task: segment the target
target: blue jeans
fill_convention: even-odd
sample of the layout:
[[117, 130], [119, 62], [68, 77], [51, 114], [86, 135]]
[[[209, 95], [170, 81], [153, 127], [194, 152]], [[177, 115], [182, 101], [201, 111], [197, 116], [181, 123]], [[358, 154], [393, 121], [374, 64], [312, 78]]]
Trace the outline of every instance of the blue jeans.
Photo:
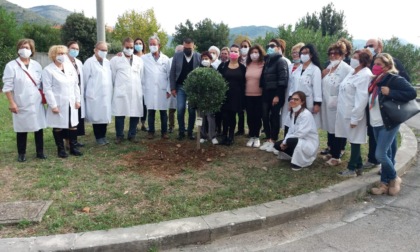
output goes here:
[[[186, 106], [187, 96], [184, 90], [183, 86], [177, 85], [176, 89], [177, 93], [177, 116], [179, 128], [179, 134], [184, 136], [185, 132], [185, 121], [184, 121]], [[196, 110], [190, 107], [188, 107], [188, 130], [187, 128], [188, 135], [192, 135], [193, 130], [196, 117]]]
[[388, 181], [395, 179], [397, 175], [394, 165], [395, 165], [395, 157], [397, 145], [396, 140], [396, 135], [399, 130], [400, 125], [388, 131], [384, 126], [373, 127], [373, 131], [377, 144], [375, 152], [375, 156], [378, 162], [382, 165], [381, 182], [387, 184], [390, 182]]
[[[155, 118], [156, 110], [148, 110], [148, 121], [149, 131], [147, 132], [154, 133], [155, 133]], [[168, 119], [166, 110], [159, 110], [160, 114], [161, 126], [161, 134], [163, 134], [167, 133], [167, 121]]]
[[[116, 136], [119, 138], [124, 138], [124, 128], [125, 116], [115, 116], [115, 124]], [[129, 120], [129, 125], [128, 138], [134, 138], [136, 135], [136, 128], [140, 118], [138, 117], [130, 117]]]

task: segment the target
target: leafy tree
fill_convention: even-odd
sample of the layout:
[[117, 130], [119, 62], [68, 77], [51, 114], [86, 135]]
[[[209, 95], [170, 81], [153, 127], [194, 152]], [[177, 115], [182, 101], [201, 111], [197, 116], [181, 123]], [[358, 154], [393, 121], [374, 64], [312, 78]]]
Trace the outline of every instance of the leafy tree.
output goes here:
[[412, 44], [409, 43], [404, 45], [401, 43], [397, 37], [393, 37], [389, 40], [384, 41], [384, 46], [383, 51], [387, 53], [400, 60], [404, 67], [408, 73], [412, 81], [412, 84], [417, 84], [420, 80], [420, 49]]
[[172, 45], [175, 46], [179, 44], [183, 44], [184, 37], [185, 38], [190, 38], [195, 39], [194, 28], [193, 24], [188, 18], [185, 23], [185, 25], [181, 23], [177, 26], [175, 28], [175, 32], [173, 35]]
[[[253, 43], [253, 42], [251, 38], [246, 35], [238, 35], [233, 41], [233, 43], [239, 45], [240, 47], [240, 43], [245, 40], [247, 40], [251, 41], [252, 45]], [[229, 44], [228, 46], [230, 46]]]
[[134, 39], [138, 37], [142, 38], [148, 44], [148, 39], [155, 34], [159, 37], [162, 47], [166, 46], [168, 41], [168, 37], [166, 33], [162, 30], [156, 19], [153, 8], [140, 13], [133, 10], [127, 11], [121, 16], [119, 16], [113, 33], [113, 38], [120, 41], [120, 46], [122, 42], [126, 37], [130, 37]]
[[97, 41], [96, 19], [90, 18], [85, 17], [84, 12], [80, 13], [73, 13], [68, 16], [65, 23], [62, 27], [61, 39], [63, 44], [67, 44], [67, 42], [73, 40], [79, 42], [80, 51], [79, 56], [82, 62], [93, 55], [93, 50]]
[[36, 47], [36, 51], [43, 52], [48, 52], [49, 48], [53, 45], [63, 44], [60, 38], [61, 34], [60, 30], [55, 28], [48, 24], [26, 23], [25, 22], [22, 26], [23, 33], [25, 38], [29, 38], [34, 40]]

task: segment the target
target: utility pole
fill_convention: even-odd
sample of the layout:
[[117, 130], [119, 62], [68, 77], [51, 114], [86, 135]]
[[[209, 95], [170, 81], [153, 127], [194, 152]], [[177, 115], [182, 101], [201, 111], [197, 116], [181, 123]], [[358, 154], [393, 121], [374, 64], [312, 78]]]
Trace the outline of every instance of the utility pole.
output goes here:
[[102, 41], [106, 41], [105, 31], [104, 12], [104, 0], [96, 0], [97, 21], [97, 42]]

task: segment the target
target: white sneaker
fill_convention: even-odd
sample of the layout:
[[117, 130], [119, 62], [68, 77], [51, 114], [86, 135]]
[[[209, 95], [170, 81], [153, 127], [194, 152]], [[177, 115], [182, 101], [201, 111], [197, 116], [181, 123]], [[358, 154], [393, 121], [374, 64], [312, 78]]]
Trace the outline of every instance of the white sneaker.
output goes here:
[[259, 149], [264, 151], [267, 150], [268, 146], [269, 148], [270, 142], [266, 141], [268, 142], [264, 142], [263, 144]]
[[284, 152], [279, 152], [279, 154], [277, 158], [280, 160], [290, 160], [293, 158]]
[[254, 139], [255, 138], [251, 137], [246, 144], [247, 147], [252, 147], [254, 143]]
[[260, 139], [258, 138], [254, 138], [253, 147], [255, 148], [259, 148], [261, 146], [260, 141]]
[[200, 139], [200, 143], [204, 143], [208, 140], [202, 138]]
[[218, 145], [219, 143], [217, 139], [218, 138], [213, 138], [212, 141], [213, 146], [214, 145]]
[[279, 155], [279, 151], [277, 149], [273, 148], [273, 151], [272, 151], [274, 155], [277, 155], [275, 156]]
[[274, 143], [273, 142], [269, 142], [269, 144], [267, 148], [266, 149], [267, 152], [273, 152], [274, 149], [275, 151], [274, 147]]

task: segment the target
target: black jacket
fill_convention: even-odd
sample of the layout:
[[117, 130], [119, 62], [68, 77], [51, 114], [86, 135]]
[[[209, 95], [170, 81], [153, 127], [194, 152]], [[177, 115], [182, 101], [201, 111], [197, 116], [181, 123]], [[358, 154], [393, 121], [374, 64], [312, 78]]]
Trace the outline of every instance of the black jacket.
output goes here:
[[289, 76], [288, 67], [287, 63], [280, 54], [274, 53], [266, 56], [264, 60], [265, 62], [260, 80], [260, 86], [264, 92], [270, 91], [268, 92], [274, 91], [279, 98], [280, 99], [284, 98], [286, 88], [287, 88]]

